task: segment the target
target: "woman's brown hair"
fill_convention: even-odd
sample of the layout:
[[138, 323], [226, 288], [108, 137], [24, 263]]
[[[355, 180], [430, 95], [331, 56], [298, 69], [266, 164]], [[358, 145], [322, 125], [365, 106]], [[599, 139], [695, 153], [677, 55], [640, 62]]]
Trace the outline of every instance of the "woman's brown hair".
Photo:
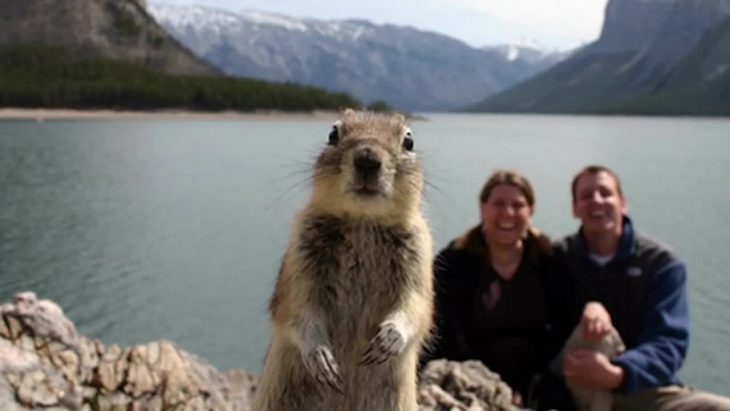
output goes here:
[[509, 170], [498, 170], [492, 174], [483, 187], [479, 197], [481, 203], [487, 202], [494, 188], [502, 184], [506, 184], [518, 188], [525, 197], [530, 207], [535, 206], [535, 197], [533, 188], [527, 178], [517, 172]]

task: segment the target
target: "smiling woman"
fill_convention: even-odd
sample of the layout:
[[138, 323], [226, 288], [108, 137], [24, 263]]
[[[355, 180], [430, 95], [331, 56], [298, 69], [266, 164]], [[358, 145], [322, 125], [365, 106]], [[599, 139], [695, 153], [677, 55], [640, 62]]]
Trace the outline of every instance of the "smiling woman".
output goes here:
[[526, 178], [513, 171], [498, 171], [492, 175], [483, 188], [480, 197], [481, 223], [450, 243], [435, 260], [438, 335], [431, 357], [458, 360], [478, 359], [502, 377], [515, 391], [514, 400], [519, 404], [528, 405], [536, 376], [547, 361], [546, 337], [547, 312], [543, 288], [543, 276], [548, 264], [549, 240], [531, 225], [535, 201], [533, 189]]

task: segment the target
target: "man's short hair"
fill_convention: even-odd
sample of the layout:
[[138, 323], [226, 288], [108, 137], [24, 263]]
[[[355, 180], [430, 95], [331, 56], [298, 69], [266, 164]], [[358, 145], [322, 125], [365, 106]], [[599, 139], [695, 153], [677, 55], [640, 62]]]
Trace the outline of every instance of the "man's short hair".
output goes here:
[[573, 204], [575, 204], [577, 199], [577, 195], [576, 190], [579, 179], [585, 175], [594, 175], [599, 173], [604, 172], [608, 174], [614, 179], [619, 196], [623, 198], [622, 186], [619, 178], [615, 172], [607, 167], [599, 165], [590, 165], [585, 167], [575, 175], [572, 181], [571, 186], [571, 192], [572, 196]]

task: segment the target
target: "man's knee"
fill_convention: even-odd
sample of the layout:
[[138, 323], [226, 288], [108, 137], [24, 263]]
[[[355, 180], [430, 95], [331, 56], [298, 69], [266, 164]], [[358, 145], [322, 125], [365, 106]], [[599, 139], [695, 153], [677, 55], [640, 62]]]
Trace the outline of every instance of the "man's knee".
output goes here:
[[682, 400], [681, 407], [679, 404], [675, 409], [680, 410], [717, 411], [730, 411], [730, 398], [717, 395], [708, 392], [695, 390], [687, 387], [687, 392]]

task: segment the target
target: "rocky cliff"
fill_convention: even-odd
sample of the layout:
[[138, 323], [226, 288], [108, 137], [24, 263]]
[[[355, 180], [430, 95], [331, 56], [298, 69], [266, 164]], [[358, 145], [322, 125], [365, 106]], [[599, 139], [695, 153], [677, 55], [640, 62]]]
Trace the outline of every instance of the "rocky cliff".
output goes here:
[[219, 71], [195, 56], [167, 34], [145, 10], [146, 0], [3, 0], [0, 6], [0, 47], [25, 45], [61, 47], [79, 59], [106, 58], [141, 64], [149, 68], [173, 74], [216, 75]]
[[681, 0], [676, 3], [659, 28], [652, 42], [647, 49], [646, 56], [650, 66], [662, 65], [667, 67], [671, 67], [688, 54], [697, 46], [700, 41], [711, 29], [715, 28], [726, 19], [730, 17], [730, 0]]
[[[74, 325], [52, 301], [38, 299], [33, 293], [20, 293], [10, 303], [0, 306], [0, 409], [4, 411], [49, 410], [120, 411], [125, 410], [248, 411], [255, 391], [256, 378], [241, 370], [221, 373], [201, 359], [180, 349], [173, 342], [163, 341], [124, 348], [113, 345], [106, 347], [101, 342], [78, 335]], [[419, 387], [418, 398], [421, 411], [461, 410], [466, 411], [513, 410], [511, 389], [479, 362], [454, 363], [441, 360], [429, 363], [423, 373]]]
[[587, 48], [594, 53], [603, 53], [620, 52], [628, 50], [637, 50], [647, 47], [654, 39], [661, 28], [665, 19], [671, 12], [677, 0], [611, 0], [606, 4], [604, 24], [599, 38]]
[[[714, 66], [716, 71], [729, 64], [730, 58], [717, 50], [723, 48], [705, 45], [711, 36], [717, 46], [726, 41], [721, 38], [728, 34], [718, 29], [730, 16], [730, 0], [610, 0], [606, 8], [606, 17], [601, 36], [598, 40], [551, 69], [475, 106], [476, 111], [604, 113], [685, 114], [730, 115], [730, 100], [712, 90], [717, 77], [696, 74], [682, 67], [692, 66], [691, 61], [704, 60], [710, 49], [715, 50]], [[682, 87], [677, 87], [678, 70], [682, 73]]]

